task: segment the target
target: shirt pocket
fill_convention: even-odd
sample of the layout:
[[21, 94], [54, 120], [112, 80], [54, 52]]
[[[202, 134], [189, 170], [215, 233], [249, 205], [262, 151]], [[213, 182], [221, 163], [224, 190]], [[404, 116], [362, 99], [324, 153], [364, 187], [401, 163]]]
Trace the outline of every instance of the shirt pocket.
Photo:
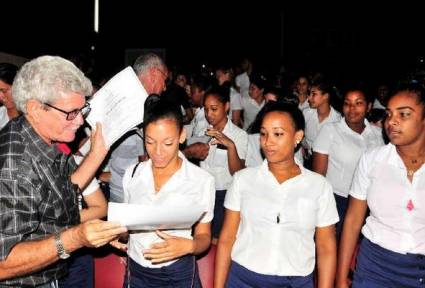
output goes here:
[[301, 229], [307, 229], [305, 230], [313, 229], [316, 227], [317, 211], [318, 208], [316, 203], [312, 200], [308, 199], [299, 199], [297, 203], [297, 207], [298, 221], [299, 224]]
[[215, 167], [222, 167], [226, 168], [228, 167], [228, 163], [227, 150], [221, 149], [216, 148], [214, 152], [214, 156], [213, 165]]

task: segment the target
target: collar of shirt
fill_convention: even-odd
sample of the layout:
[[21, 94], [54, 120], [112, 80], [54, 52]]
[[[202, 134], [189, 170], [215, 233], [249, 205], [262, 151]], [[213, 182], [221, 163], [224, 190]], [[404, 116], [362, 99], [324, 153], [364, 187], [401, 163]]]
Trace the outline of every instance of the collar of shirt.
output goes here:
[[[401, 169], [406, 170], [406, 168], [400, 155], [397, 153], [396, 146], [391, 143], [389, 143], [388, 145], [387, 143], [388, 151], [388, 156], [387, 160], [390, 165], [397, 167]], [[415, 176], [416, 176], [422, 173], [425, 169], [425, 165], [423, 165], [416, 171]]]
[[222, 132], [223, 134], [227, 135], [231, 134], [234, 129], [236, 128], [233, 128], [238, 126], [235, 126], [229, 118], [227, 118], [227, 122]]
[[352, 130], [348, 125], [345, 120], [345, 117], [343, 117], [339, 122], [340, 127], [346, 132], [357, 137], [365, 137], [369, 134], [372, 133], [372, 128], [369, 122], [365, 119], [364, 120], [365, 128], [361, 134], [358, 133]]
[[271, 181], [270, 183], [274, 183], [279, 186], [286, 184], [305, 176], [305, 169], [298, 159], [295, 157], [294, 156], [294, 160], [300, 169], [301, 173], [292, 178], [285, 181], [281, 184], [280, 184], [269, 169], [268, 163], [267, 159], [264, 159], [264, 160], [260, 167], [260, 172], [266, 177], [272, 178], [275, 181]]
[[150, 159], [148, 160], [144, 169], [138, 173], [136, 173], [140, 175], [133, 177], [139, 177], [144, 174], [146, 175], [147, 184], [153, 194], [159, 196], [164, 194], [163, 192], [168, 190], [167, 187], [172, 186], [172, 182], [178, 181], [179, 185], [183, 182], [189, 181], [191, 176], [188, 170], [187, 160], [180, 150], [177, 155], [182, 159], [182, 165], [160, 189], [161, 193], [155, 193], [153, 174], [152, 169], [152, 160]]
[[36, 145], [31, 145], [27, 146], [31, 153], [31, 155], [37, 155], [38, 159], [42, 158], [48, 161], [48, 163], [53, 164], [58, 157], [62, 158], [67, 156], [62, 153], [53, 145], [48, 145], [36, 132], [25, 117], [22, 115], [18, 121], [21, 121], [22, 129], [23, 133], [24, 141], [26, 140], [35, 144]]

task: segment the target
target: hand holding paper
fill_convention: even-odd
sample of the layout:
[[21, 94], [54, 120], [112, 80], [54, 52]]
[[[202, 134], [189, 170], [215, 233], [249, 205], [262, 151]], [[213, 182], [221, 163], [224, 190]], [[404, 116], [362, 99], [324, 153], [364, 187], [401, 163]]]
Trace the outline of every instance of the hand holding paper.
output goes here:
[[168, 205], [146, 205], [109, 202], [108, 209], [108, 221], [115, 221], [119, 222], [130, 230], [147, 230], [170, 229], [186, 229], [192, 227], [205, 213], [201, 207], [197, 205], [172, 206]]
[[143, 122], [144, 107], [144, 103], [148, 95], [131, 67], [127, 67], [112, 78], [95, 94], [90, 102], [91, 107], [91, 111], [86, 120], [93, 128], [97, 122], [101, 123], [103, 128], [103, 132], [106, 144], [109, 147], [124, 134], [139, 124]]

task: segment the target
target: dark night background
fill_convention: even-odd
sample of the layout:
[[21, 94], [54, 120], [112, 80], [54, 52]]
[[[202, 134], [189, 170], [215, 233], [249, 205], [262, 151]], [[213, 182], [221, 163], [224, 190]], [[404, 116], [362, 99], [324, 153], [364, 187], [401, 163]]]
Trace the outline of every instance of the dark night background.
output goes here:
[[[96, 69], [107, 77], [118, 71], [125, 65], [125, 49], [164, 48], [167, 63], [197, 70], [201, 63], [213, 64], [223, 60], [237, 62], [246, 57], [253, 59], [256, 68], [277, 71], [282, 63], [287, 70], [295, 73], [309, 68], [313, 71], [324, 71], [336, 78], [358, 78], [376, 82], [386, 79], [397, 79], [411, 72], [422, 68], [422, 60], [425, 53], [425, 27], [423, 13], [418, 4], [405, 3], [392, 6], [383, 3], [370, 4], [349, 3], [326, 5], [304, 3], [295, 5], [260, 2], [256, 4], [219, 2], [193, 2], [192, 6], [182, 2], [178, 6], [172, 2], [155, 2], [149, 5], [147, 1], [112, 1], [100, 0], [100, 32], [96, 36], [93, 31], [93, 17], [94, 5], [92, 0], [72, 1], [5, 1], [2, 5], [2, 33], [0, 51], [30, 58], [45, 54], [52, 54], [70, 57], [83, 54], [95, 59]], [[96, 50], [89, 49], [93, 44]]]

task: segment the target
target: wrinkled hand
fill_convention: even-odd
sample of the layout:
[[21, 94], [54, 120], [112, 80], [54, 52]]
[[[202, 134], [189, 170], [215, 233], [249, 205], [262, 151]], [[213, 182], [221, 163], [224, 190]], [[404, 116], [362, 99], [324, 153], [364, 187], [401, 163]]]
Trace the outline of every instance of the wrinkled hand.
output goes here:
[[90, 154], [92, 154], [92, 153], [98, 157], [101, 157], [103, 161], [109, 150], [109, 147], [107, 146], [103, 136], [102, 127], [101, 123], [96, 123], [96, 127], [92, 132], [90, 137], [91, 141]]
[[77, 236], [83, 245], [87, 247], [99, 247], [104, 245], [119, 237], [123, 233], [127, 232], [127, 229], [118, 222], [111, 222], [95, 219], [83, 223], [77, 226]]
[[142, 251], [145, 258], [149, 260], [153, 263], [159, 263], [169, 261], [191, 253], [193, 252], [194, 248], [193, 246], [194, 244], [193, 240], [180, 237], [175, 237], [160, 231], [156, 231], [157, 235], [165, 241], [153, 244], [150, 249], [146, 249]]

